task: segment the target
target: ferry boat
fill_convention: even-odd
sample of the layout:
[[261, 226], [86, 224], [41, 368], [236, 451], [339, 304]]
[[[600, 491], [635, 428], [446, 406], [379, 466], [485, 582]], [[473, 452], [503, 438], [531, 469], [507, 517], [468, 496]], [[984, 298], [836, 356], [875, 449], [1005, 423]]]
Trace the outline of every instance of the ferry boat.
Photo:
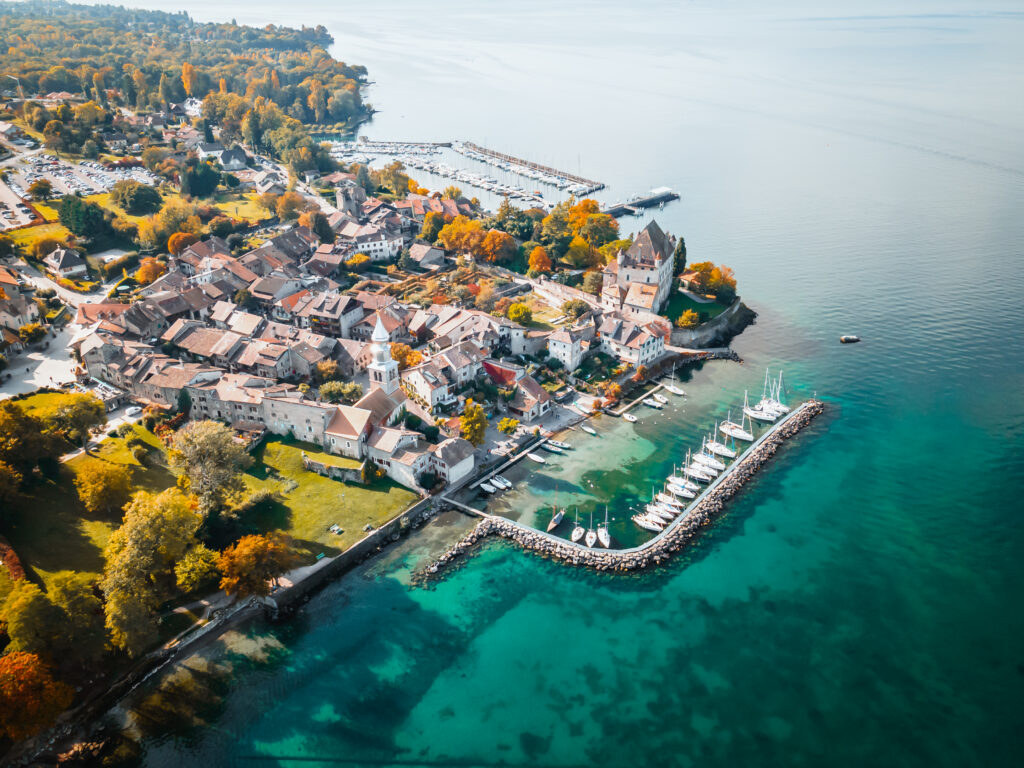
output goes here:
[[527, 458], [537, 463], [542, 464], [546, 464], [546, 459], [542, 456], [531, 452], [526, 454]]
[[622, 417], [627, 421], [633, 423], [638, 422], [638, 418], [632, 414], [626, 413]]
[[584, 424], [581, 426], [581, 430], [590, 434], [597, 437], [598, 432], [588, 425]]

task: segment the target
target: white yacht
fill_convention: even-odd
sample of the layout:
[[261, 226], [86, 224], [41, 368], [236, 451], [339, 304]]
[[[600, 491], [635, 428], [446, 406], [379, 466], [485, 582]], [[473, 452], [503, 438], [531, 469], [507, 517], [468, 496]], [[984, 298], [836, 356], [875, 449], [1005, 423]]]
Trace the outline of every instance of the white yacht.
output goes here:
[[684, 504], [668, 493], [660, 492], [654, 497], [658, 502], [664, 505], [674, 508], [682, 509]]
[[696, 497], [696, 492], [687, 488], [670, 482], [665, 488], [672, 494], [683, 498], [692, 499]]
[[661, 403], [651, 398], [646, 398], [642, 400], [643, 404], [653, 408], [660, 409], [663, 407]]
[[607, 505], [606, 508], [606, 515], [603, 528], [599, 523], [597, 531], [598, 539], [601, 545], [606, 548], [610, 547], [611, 540], [609, 531], [608, 514]]
[[491, 480], [493, 484], [505, 490], [511, 489], [513, 484], [503, 477], [499, 475], [495, 475]]
[[754, 420], [766, 422], [773, 422], [777, 420], [778, 414], [769, 407], [766, 400], [763, 399], [757, 406], [751, 407], [748, 401], [748, 394], [745, 390], [744, 399], [743, 414]]
[[638, 418], [632, 414], [626, 413], [622, 417], [627, 421], [633, 423], [638, 422]]
[[671, 485], [675, 485], [688, 490], [695, 491], [699, 490], [698, 486], [688, 480], [685, 476], [677, 475], [672, 475], [666, 481]]
[[585, 543], [588, 548], [592, 548], [597, 540], [597, 534], [593, 526], [593, 513], [591, 512], [590, 528], [587, 531], [585, 535]]
[[746, 418], [745, 414], [743, 420], [741, 420], [741, 424], [737, 424], [728, 419], [719, 426], [719, 432], [735, 439], [743, 440], [748, 442], [753, 441], [754, 437], [750, 430], [744, 429], [744, 425]]
[[705, 439], [702, 443], [702, 447], [700, 452], [694, 455], [694, 459], [698, 462], [711, 468], [720, 471], [724, 471], [726, 467], [725, 463], [706, 452], [707, 448]]
[[546, 464], [546, 459], [542, 456], [531, 452], [526, 454], [527, 458], [537, 463], [542, 464]]
[[706, 443], [706, 447], [708, 451], [716, 455], [727, 458], [735, 458], [736, 452], [734, 449], [730, 448], [724, 443], [715, 440], [715, 435], [718, 431], [718, 424], [716, 423], [714, 431]]
[[577, 542], [584, 536], [585, 532], [584, 528], [579, 524], [578, 519], [578, 511], [576, 514], [575, 524], [570, 537], [572, 542]]
[[668, 403], [668, 399], [659, 393], [652, 394], [652, 398], [663, 405]]
[[638, 515], [633, 515], [631, 519], [640, 527], [646, 530], [657, 533], [662, 531], [665, 526], [664, 522], [656, 521], [647, 515], [637, 514]]

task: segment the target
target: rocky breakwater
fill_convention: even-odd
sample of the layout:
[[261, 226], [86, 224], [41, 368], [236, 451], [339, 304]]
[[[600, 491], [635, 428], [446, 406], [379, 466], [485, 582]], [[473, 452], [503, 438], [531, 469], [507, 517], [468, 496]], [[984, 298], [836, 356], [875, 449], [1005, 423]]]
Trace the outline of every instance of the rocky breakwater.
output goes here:
[[566, 564], [588, 567], [595, 570], [622, 573], [640, 570], [664, 563], [689, 543], [725, 509], [726, 504], [761, 467], [772, 457], [785, 441], [797, 434], [825, 409], [821, 401], [811, 400], [804, 404], [748, 450], [713, 487], [709, 488], [685, 513], [662, 532], [644, 544], [628, 550], [590, 549], [504, 518], [493, 516], [483, 520], [432, 564], [417, 574], [416, 581], [423, 582], [439, 577], [443, 572], [473, 550], [478, 543], [492, 535], [500, 536], [525, 549]]

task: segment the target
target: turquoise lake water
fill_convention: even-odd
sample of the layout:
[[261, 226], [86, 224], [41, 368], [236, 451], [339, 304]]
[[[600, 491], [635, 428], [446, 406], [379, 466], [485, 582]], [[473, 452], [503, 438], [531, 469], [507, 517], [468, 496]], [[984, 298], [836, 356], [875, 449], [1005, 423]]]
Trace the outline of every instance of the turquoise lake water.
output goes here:
[[[114, 713], [145, 745], [147, 765], [331, 764], [684, 765], [1017, 766], [1024, 746], [1023, 490], [1024, 486], [1024, 278], [1024, 14], [1012, 3], [967, 11], [952, 3], [762, 4], [439, 3], [337, 4], [317, 0], [292, 9], [257, 0], [187, 6], [197, 18], [326, 25], [337, 38], [335, 56], [370, 67], [369, 99], [381, 111], [362, 132], [376, 139], [467, 139], [604, 180], [608, 201], [667, 184], [683, 197], [655, 215], [663, 227], [686, 238], [691, 261], [711, 259], [735, 268], [741, 293], [760, 318], [733, 343], [745, 365], [716, 361], [688, 374], [683, 410], [635, 427], [617, 423], [550, 473], [583, 510], [631, 503], [748, 388], [759, 394], [765, 367], [785, 368], [792, 402], [816, 392], [831, 407], [763, 470], [694, 549], [661, 571], [622, 579], [573, 571], [495, 543], [431, 589], [409, 587], [409, 574], [467, 528], [466, 519], [450, 514], [324, 590], [291, 623], [248, 625], [153, 683]], [[546, 482], [504, 503], [528, 516], [554, 493]], [[841, 333], [858, 333], [863, 344], [839, 346]]]

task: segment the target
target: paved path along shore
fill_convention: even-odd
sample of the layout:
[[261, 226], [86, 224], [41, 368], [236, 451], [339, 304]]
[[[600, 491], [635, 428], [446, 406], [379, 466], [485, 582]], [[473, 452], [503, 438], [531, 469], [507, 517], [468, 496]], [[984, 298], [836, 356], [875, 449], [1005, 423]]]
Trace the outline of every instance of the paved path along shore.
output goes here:
[[642, 569], [665, 562], [698, 535], [701, 528], [707, 525], [724, 509], [725, 505], [777, 450], [785, 441], [798, 433], [825, 409], [819, 400], [810, 400], [795, 409], [752, 443], [736, 461], [698, 496], [685, 513], [674, 520], [664, 530], [640, 546], [619, 550], [592, 549], [502, 517], [488, 515], [468, 534], [418, 575], [418, 580], [426, 581], [436, 576], [490, 535], [502, 536], [525, 549], [567, 564], [589, 567], [599, 571], [628, 572]]

